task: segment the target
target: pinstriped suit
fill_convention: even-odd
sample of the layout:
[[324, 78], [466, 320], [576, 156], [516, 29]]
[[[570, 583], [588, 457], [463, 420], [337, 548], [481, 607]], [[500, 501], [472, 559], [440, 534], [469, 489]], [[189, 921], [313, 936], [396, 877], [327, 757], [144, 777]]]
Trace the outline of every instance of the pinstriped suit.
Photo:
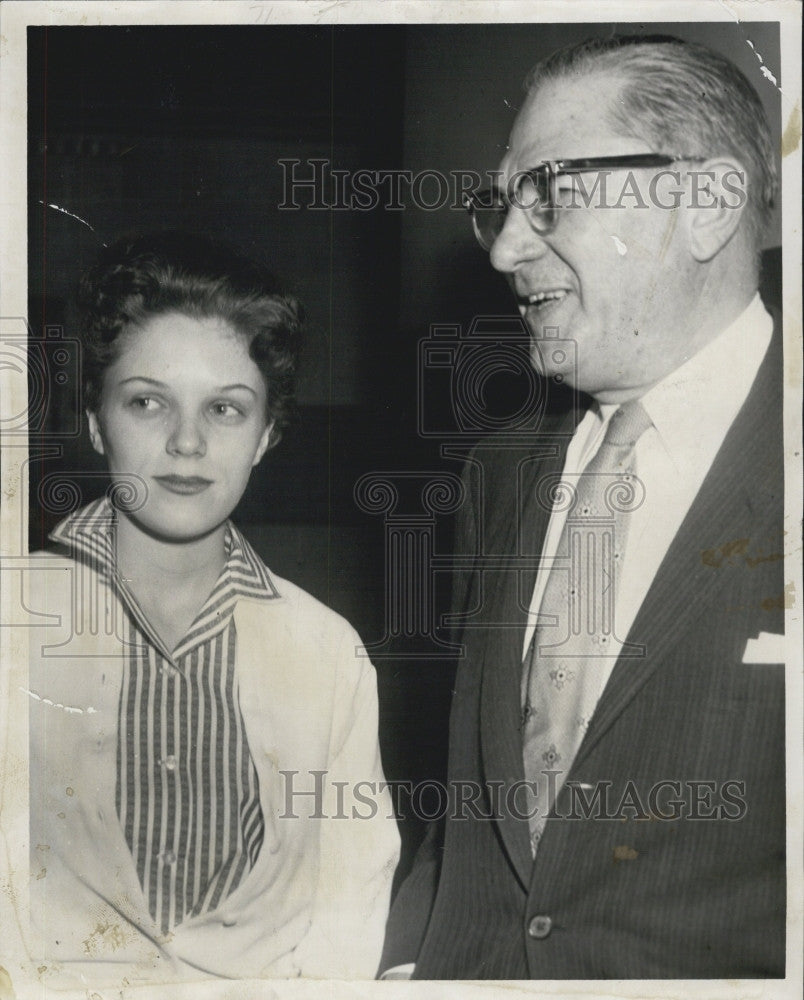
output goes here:
[[[744, 662], [747, 642], [761, 633], [783, 632], [783, 562], [774, 556], [782, 549], [783, 479], [781, 404], [781, 340], [778, 329], [750, 392], [648, 592], [627, 638], [647, 647], [644, 660], [617, 662], [566, 783], [608, 793], [614, 808], [592, 809], [588, 819], [563, 789], [533, 862], [529, 850], [527, 825], [501, 803], [487, 804], [493, 819], [467, 818], [432, 828], [391, 911], [382, 968], [416, 960], [416, 978], [685, 978], [783, 976], [785, 936], [784, 680], [782, 665]], [[522, 632], [535, 569], [520, 574], [501, 572], [478, 589], [477, 575], [458, 584], [458, 607], [480, 609], [462, 637], [466, 654], [459, 668], [450, 726], [450, 782], [512, 783], [523, 778], [519, 696]], [[565, 420], [544, 427], [566, 437], [534, 464], [532, 453], [480, 447], [488, 509], [469, 506], [458, 534], [457, 552], [484, 552], [509, 558], [538, 553], [550, 515], [531, 501], [538, 477], [560, 471], [572, 424]], [[650, 802], [651, 788], [677, 780], [685, 801], [684, 818], [669, 819], [668, 797]], [[522, 627], [494, 628], [499, 622], [519, 622]]]

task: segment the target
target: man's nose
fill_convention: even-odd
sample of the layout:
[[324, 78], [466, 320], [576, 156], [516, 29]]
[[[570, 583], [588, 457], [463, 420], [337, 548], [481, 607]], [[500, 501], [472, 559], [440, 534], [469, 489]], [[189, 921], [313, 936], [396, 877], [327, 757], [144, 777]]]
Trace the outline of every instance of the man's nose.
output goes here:
[[176, 414], [172, 429], [167, 444], [167, 450], [170, 454], [188, 457], [195, 456], [203, 456], [206, 452], [206, 440], [200, 419], [192, 414], [180, 412]]
[[543, 239], [529, 223], [526, 209], [512, 205], [508, 211], [503, 228], [492, 245], [490, 252], [490, 262], [495, 269], [504, 273], [513, 273], [520, 264], [539, 257], [545, 253], [546, 245]]

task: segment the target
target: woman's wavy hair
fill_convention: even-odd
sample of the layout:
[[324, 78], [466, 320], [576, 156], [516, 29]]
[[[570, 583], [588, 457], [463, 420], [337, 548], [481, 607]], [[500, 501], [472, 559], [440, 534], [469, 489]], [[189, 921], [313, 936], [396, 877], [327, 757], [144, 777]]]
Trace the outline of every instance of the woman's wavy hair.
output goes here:
[[294, 402], [295, 380], [303, 318], [303, 308], [295, 298], [283, 292], [270, 272], [225, 244], [209, 238], [182, 232], [163, 232], [123, 238], [103, 250], [94, 265], [81, 278], [77, 299], [79, 327], [83, 348], [84, 405], [92, 412], [100, 407], [104, 373], [119, 355], [121, 333], [144, 324], [151, 318], [173, 312], [196, 318], [220, 318], [248, 341], [249, 354], [262, 373], [267, 388], [267, 420], [272, 423], [271, 446], [276, 444], [289, 420]]

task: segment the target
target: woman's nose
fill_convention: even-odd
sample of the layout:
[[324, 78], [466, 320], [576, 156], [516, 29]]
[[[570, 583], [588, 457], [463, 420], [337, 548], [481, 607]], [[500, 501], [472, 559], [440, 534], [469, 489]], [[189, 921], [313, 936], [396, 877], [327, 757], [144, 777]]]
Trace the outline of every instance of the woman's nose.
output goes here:
[[171, 454], [189, 457], [194, 455], [203, 456], [206, 452], [206, 441], [200, 421], [191, 415], [179, 413], [176, 417], [172, 430], [167, 443], [167, 450]]

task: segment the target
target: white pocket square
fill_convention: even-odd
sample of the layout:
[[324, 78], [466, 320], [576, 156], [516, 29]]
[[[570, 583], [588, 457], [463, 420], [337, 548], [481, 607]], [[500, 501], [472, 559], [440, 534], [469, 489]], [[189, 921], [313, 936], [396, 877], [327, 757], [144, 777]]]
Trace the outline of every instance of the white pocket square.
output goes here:
[[785, 638], [783, 634], [776, 633], [760, 632], [757, 638], [748, 639], [743, 656], [742, 663], [769, 664], [785, 663]]

